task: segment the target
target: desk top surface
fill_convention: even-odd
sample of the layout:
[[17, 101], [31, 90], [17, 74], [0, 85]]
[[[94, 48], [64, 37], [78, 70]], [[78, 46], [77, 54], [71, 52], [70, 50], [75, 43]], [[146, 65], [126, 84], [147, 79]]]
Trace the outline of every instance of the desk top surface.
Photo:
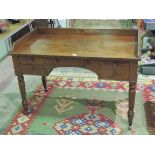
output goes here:
[[69, 29], [71, 28], [63, 29], [40, 28], [34, 30], [23, 37], [14, 44], [12, 54], [15, 55], [25, 55], [48, 56], [57, 56], [70, 57], [103, 58], [112, 58], [137, 59], [137, 55], [138, 51], [137, 47], [138, 43], [137, 36], [137, 31], [135, 30], [116, 30], [106, 29], [108, 30], [102, 29]]

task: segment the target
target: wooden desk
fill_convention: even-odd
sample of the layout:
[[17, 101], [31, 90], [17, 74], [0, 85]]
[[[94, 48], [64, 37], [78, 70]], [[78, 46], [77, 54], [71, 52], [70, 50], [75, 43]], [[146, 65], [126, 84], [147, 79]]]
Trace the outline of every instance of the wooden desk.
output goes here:
[[28, 108], [26, 97], [26, 93], [24, 79], [23, 74], [34, 75], [38, 75], [42, 76], [42, 81], [46, 92], [46, 78], [54, 67], [77, 67], [86, 68], [97, 73], [99, 79], [118, 80], [122, 80], [129, 81], [129, 106], [128, 117], [129, 127], [131, 127], [134, 114], [134, 110], [135, 90], [137, 79], [137, 74], [138, 58], [136, 53], [138, 53], [137, 48], [137, 36], [138, 34], [136, 30], [115, 30], [95, 29], [57, 29], [43, 28], [39, 28], [29, 33], [14, 44], [12, 54], [15, 72], [18, 77], [19, 86], [22, 99], [22, 103], [26, 113]]

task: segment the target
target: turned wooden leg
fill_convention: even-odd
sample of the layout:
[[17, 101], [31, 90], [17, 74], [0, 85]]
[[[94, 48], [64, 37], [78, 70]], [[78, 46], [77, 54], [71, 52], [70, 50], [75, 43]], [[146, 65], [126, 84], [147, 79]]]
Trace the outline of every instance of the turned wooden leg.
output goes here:
[[22, 76], [18, 76], [18, 81], [20, 92], [22, 99], [22, 104], [24, 109], [24, 113], [27, 114], [28, 112], [28, 104], [26, 99], [26, 95], [25, 84], [23, 74]]
[[47, 83], [46, 76], [42, 76], [42, 81], [45, 91], [46, 93], [47, 91]]
[[134, 105], [135, 101], [136, 87], [136, 82], [129, 82], [129, 105], [128, 116], [129, 130], [131, 130], [132, 122], [134, 114]]

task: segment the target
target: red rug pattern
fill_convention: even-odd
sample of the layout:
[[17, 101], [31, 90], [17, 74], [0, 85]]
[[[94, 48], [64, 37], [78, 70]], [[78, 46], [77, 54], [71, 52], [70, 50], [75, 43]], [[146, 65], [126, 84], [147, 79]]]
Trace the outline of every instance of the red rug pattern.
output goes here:
[[[28, 100], [29, 106], [29, 115], [27, 115], [27, 116], [23, 114], [23, 111], [20, 111], [13, 119], [5, 130], [5, 134], [9, 134], [13, 135], [20, 134], [26, 134], [26, 133], [34, 119], [36, 118], [36, 115], [40, 110], [44, 103], [46, 103], [47, 98], [51, 95], [53, 87], [54, 88], [70, 88], [97, 89], [110, 89], [111, 91], [115, 90], [124, 91], [128, 91], [128, 83], [126, 82], [118, 82], [114, 81], [108, 82], [103, 81], [103, 82], [97, 81], [99, 82], [86, 81], [88, 82], [76, 81], [59, 79], [59, 78], [49, 82], [48, 87], [48, 92], [45, 93], [41, 84], [38, 88], [32, 97]], [[148, 127], [151, 134], [155, 134], [155, 79], [148, 84], [142, 85], [144, 84], [137, 84], [136, 91], [142, 91], [144, 97], [146, 114], [148, 122]], [[111, 121], [110, 122], [111, 126], [115, 127], [111, 130], [107, 130], [102, 128], [100, 132], [104, 131], [105, 134], [112, 133], [110, 134], [115, 134], [116, 131], [119, 131], [121, 134], [121, 129], [115, 124]], [[72, 123], [71, 124], [71, 119], [72, 121], [77, 117], [81, 117], [79, 116], [73, 116], [75, 117], [68, 119], [67, 117], [65, 122], [69, 122], [70, 119], [70, 126], [72, 124], [68, 130], [64, 132], [70, 131], [70, 129], [72, 129], [76, 132], [82, 133], [79, 126], [74, 127]], [[54, 127], [58, 134], [64, 134], [63, 128], [59, 129], [58, 128], [58, 123], [59, 125], [62, 123], [61, 121], [56, 123]], [[86, 134], [90, 134], [91, 133], [91, 129], [84, 128], [86, 129], [85, 130], [81, 130]], [[101, 118], [101, 120], [107, 121], [107, 118], [103, 115], [101, 116], [95, 116]], [[94, 129], [96, 121], [92, 122], [93, 126]], [[82, 114], [80, 115], [84, 115], [86, 114]]]

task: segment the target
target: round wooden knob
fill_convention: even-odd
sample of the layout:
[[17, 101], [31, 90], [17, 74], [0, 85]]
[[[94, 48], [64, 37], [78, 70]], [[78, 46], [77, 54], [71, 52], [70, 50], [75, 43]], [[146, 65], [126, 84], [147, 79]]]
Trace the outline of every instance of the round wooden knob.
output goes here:
[[116, 67], [118, 64], [117, 60], [116, 62], [115, 60], [112, 65], [114, 67]]

